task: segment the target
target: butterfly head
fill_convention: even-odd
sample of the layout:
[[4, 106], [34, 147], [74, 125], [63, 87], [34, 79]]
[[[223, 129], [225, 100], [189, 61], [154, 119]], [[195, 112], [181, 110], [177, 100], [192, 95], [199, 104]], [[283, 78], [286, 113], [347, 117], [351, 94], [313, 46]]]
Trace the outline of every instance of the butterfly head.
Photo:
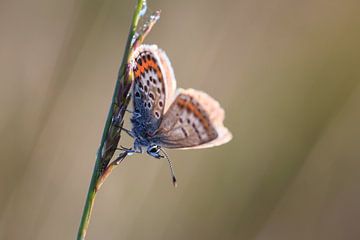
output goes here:
[[149, 146], [148, 145], [147, 152], [148, 154], [153, 157], [159, 159], [163, 157], [160, 155], [160, 151], [161, 147], [157, 145], [153, 144]]

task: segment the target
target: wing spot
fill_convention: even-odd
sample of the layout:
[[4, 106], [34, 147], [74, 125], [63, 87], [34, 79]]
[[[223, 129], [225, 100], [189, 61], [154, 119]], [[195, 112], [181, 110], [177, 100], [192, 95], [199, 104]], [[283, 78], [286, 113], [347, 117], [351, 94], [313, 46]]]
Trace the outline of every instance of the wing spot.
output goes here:
[[144, 89], [147, 94], [148, 91], [148, 86], [144, 86]]
[[184, 128], [181, 128], [182, 131], [185, 137], [188, 137], [188, 134]]
[[[191, 122], [191, 121], [188, 117], [187, 122], [189, 125]], [[193, 123], [193, 125], [194, 125], [194, 124]]]
[[163, 107], [163, 102], [160, 100], [158, 103], [160, 107]]
[[192, 123], [192, 126], [198, 136], [198, 137], [201, 141], [201, 138], [202, 140], [201, 135], [195, 124], [196, 123]]
[[156, 79], [151, 77], [150, 75], [150, 81], [155, 84], [156, 84]]
[[155, 111], [155, 116], [156, 118], [160, 118], [160, 115], [158, 111]]
[[140, 94], [141, 93], [137, 92], [135, 93], [135, 97], [140, 98]]
[[155, 97], [153, 93], [151, 92], [149, 92], [149, 97], [153, 100], [155, 100]]
[[138, 61], [137, 61], [140, 66], [142, 66], [142, 59], [140, 58], [138, 58]]
[[160, 88], [157, 88], [157, 93], [160, 94], [161, 92]]
[[181, 118], [179, 118], [179, 122], [182, 124], [183, 123], [183, 119]]
[[147, 104], [147, 106], [150, 110], [152, 106], [152, 105], [149, 101]]
[[150, 85], [150, 81], [148, 79], [146, 83], [147, 83], [147, 87], [148, 86]]

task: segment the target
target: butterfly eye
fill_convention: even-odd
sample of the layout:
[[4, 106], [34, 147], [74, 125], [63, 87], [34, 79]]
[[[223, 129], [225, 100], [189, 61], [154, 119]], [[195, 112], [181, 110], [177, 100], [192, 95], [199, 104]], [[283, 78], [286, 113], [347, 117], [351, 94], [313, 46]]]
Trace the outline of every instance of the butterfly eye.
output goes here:
[[149, 151], [149, 152], [154, 153], [158, 152], [157, 151], [157, 146], [154, 146], [150, 148]]
[[160, 158], [159, 154], [160, 150], [160, 147], [156, 145], [152, 145], [148, 147], [147, 152], [147, 153], [156, 158]]

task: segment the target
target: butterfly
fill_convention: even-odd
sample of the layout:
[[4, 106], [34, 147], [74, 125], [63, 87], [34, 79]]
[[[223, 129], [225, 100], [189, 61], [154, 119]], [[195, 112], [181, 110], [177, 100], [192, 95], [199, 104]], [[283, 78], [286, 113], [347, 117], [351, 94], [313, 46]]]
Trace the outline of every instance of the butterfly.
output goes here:
[[147, 154], [155, 158], [161, 158], [166, 157], [168, 160], [174, 184], [176, 184], [176, 180], [170, 160], [165, 151], [161, 148], [180, 149], [193, 149], [206, 148], [220, 145], [226, 143], [231, 140], [232, 136], [229, 130], [223, 125], [224, 117], [224, 111], [220, 106], [218, 102], [204, 92], [192, 89], [177, 89], [175, 77], [171, 64], [165, 52], [154, 45], [141, 45], [132, 54], [130, 67], [134, 77], [132, 91], [133, 112], [130, 120], [132, 124], [132, 129], [126, 132], [134, 138], [134, 144], [132, 149], [123, 148], [128, 155], [134, 153], [141, 153], [145, 147]]

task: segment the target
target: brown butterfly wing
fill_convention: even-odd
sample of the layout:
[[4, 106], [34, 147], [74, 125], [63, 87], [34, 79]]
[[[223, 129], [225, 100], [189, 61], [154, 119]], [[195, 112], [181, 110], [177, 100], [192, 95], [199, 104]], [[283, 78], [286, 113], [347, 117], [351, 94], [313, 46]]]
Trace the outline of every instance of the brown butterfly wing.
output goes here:
[[218, 103], [218, 102], [205, 93], [191, 89], [186, 90], [180, 90], [175, 100], [174, 100], [165, 114], [153, 141], [161, 146], [169, 148], [179, 148], [183, 149], [188, 148], [201, 148], [214, 146], [222, 144], [230, 140], [231, 136], [230, 132], [223, 126], [224, 112]]

